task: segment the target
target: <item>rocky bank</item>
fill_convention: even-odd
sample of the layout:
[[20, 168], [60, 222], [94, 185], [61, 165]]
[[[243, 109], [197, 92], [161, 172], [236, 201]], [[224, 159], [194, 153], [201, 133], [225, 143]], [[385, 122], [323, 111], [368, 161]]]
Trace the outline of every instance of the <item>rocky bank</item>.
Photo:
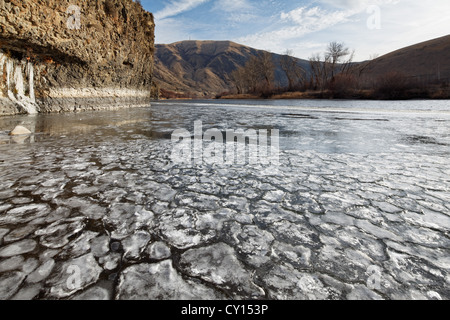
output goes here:
[[9, 115], [21, 113], [40, 113], [107, 109], [145, 105], [149, 105], [152, 79], [154, 48], [154, 22], [152, 14], [145, 11], [140, 4], [129, 0], [62, 1], [58, 0], [0, 0], [0, 115]]

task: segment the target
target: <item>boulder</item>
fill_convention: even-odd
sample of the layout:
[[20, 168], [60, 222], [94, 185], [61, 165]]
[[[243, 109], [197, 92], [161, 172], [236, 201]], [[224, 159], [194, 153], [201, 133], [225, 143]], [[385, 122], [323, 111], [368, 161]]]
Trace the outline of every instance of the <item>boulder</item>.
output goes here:
[[33, 134], [32, 133], [31, 131], [24, 127], [19, 125], [20, 126], [16, 126], [10, 133], [10, 136], [29, 135]]

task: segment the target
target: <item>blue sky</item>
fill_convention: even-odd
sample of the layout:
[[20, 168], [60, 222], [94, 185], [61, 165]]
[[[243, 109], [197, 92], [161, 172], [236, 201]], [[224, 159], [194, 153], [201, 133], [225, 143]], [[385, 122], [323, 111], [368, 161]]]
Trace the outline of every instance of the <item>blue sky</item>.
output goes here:
[[306, 59], [315, 53], [323, 52], [330, 41], [345, 42], [348, 47], [355, 50], [355, 60], [360, 61], [365, 60], [374, 55], [381, 55], [403, 47], [449, 34], [450, 30], [450, 0], [444, 0], [306, 0], [286, 1], [282, 0], [142, 0], [143, 7], [154, 14], [156, 25], [156, 43], [171, 43], [183, 40], [229, 40], [256, 48], [282, 54], [288, 49], [293, 51], [295, 56]]

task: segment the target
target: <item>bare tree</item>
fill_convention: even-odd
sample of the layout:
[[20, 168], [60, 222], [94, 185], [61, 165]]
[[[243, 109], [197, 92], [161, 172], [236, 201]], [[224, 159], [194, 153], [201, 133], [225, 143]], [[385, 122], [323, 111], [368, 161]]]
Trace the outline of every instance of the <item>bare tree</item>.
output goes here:
[[249, 92], [267, 92], [272, 89], [275, 77], [275, 63], [274, 65], [272, 54], [268, 52], [263, 52], [258, 55], [251, 56], [244, 66], [239, 68], [232, 72], [231, 78], [239, 94]]
[[328, 46], [323, 58], [318, 54], [313, 55], [310, 59], [310, 64], [312, 72], [311, 78], [312, 76], [311, 82], [314, 88], [319, 90], [323, 90], [330, 87], [334, 83], [336, 75], [343, 74], [348, 75], [351, 73], [352, 69], [354, 55], [354, 51], [350, 51], [345, 45], [345, 43], [331, 42]]
[[261, 79], [262, 77], [264, 82], [264, 86], [263, 91], [268, 91], [272, 90], [274, 81], [275, 81], [275, 65], [273, 61], [273, 56], [270, 52], [264, 51], [262, 52], [261, 52], [258, 58], [260, 65]]
[[293, 90], [305, 81], [305, 72], [303, 68], [299, 65], [297, 59], [293, 57], [293, 50], [286, 50], [285, 54], [281, 57], [280, 62], [281, 67], [285, 74], [288, 80], [288, 89], [289, 91]]
[[244, 67], [239, 67], [231, 73], [231, 80], [234, 84], [236, 88], [237, 92], [237, 94], [242, 94], [247, 92], [251, 90], [251, 83], [253, 82], [251, 78], [251, 74], [249, 70]]
[[329, 56], [325, 56], [323, 60], [321, 54], [314, 54], [309, 59], [311, 70], [311, 81], [313, 85], [314, 89], [318, 90], [323, 91], [327, 85], [329, 80], [330, 67], [331, 65]]
[[353, 58], [354, 52], [352, 54], [350, 51], [345, 45], [344, 43], [335, 42], [331, 42], [328, 46], [325, 55], [325, 60], [331, 64], [330, 68], [331, 70], [331, 81], [333, 81], [336, 73], [342, 72], [342, 70], [337, 70], [338, 64], [342, 63], [343, 58], [350, 55], [350, 59], [349, 59], [342, 64], [344, 65], [348, 66], [351, 62]]

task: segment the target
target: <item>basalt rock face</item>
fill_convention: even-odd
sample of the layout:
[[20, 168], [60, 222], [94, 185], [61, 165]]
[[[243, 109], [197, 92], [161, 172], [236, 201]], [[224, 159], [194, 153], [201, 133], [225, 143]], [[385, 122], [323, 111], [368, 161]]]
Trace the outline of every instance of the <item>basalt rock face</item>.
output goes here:
[[0, 0], [0, 115], [23, 113], [74, 111], [149, 105], [153, 66], [154, 44], [154, 22], [152, 14], [147, 12], [137, 3], [130, 0], [74, 0], [70, 1], [52, 0]]

